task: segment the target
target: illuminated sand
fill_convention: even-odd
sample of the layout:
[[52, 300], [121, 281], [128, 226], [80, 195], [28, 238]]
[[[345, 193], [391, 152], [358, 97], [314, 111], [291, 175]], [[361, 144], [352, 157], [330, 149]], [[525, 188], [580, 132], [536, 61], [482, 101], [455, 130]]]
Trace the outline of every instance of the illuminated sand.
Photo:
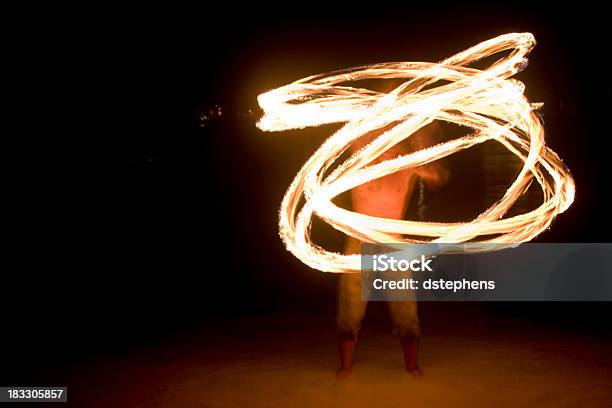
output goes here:
[[609, 338], [567, 333], [521, 321], [464, 310], [465, 304], [441, 305], [439, 315], [426, 315], [423, 340], [420, 360], [425, 376], [416, 380], [404, 372], [397, 340], [391, 333], [386, 320], [373, 318], [366, 325], [356, 353], [356, 361], [352, 376], [344, 382], [336, 382], [334, 372], [337, 362], [334, 336], [330, 326], [331, 316], [311, 318], [289, 314], [266, 318], [244, 319], [207, 332], [77, 370], [68, 384], [74, 406], [99, 407], [296, 407], [436, 407], [440, 406], [465, 407], [485, 406], [592, 407], [608, 407], [612, 398], [612, 357]]
[[[285, 194], [280, 211], [280, 234], [288, 250], [310, 267], [327, 272], [347, 272], [360, 270], [360, 255], [343, 255], [325, 250], [310, 239], [310, 225], [315, 214], [338, 230], [366, 242], [435, 242], [458, 243], [469, 241], [505, 244], [527, 242], [548, 228], [556, 215], [566, 210], [573, 202], [575, 190], [574, 181], [559, 157], [545, 145], [543, 125], [534, 110], [542, 105], [529, 103], [523, 95], [524, 85], [511, 77], [527, 66], [526, 56], [536, 44], [531, 33], [512, 33], [493, 38], [448, 58], [440, 63], [408, 62], [382, 63], [308, 77], [260, 95], [257, 100], [265, 113], [257, 127], [267, 131], [279, 131], [338, 122], [346, 124], [326, 140], [304, 165]], [[398, 171], [426, 164], [489, 140], [497, 141], [524, 163], [522, 169], [500, 199], [470, 222], [445, 223], [396, 220], [367, 216], [338, 207], [331, 201], [334, 197], [361, 184]], [[376, 158], [433, 121], [445, 121], [472, 129], [470, 134], [432, 147], [370, 165]], [[534, 180], [540, 185], [544, 199], [539, 207], [527, 213], [505, 218], [506, 213]], [[403, 83], [387, 94], [349, 85], [352, 81], [371, 79], [405, 79]], [[382, 128], [388, 129], [368, 145], [331, 171], [338, 158], [360, 137], [367, 133]], [[508, 54], [482, 70], [469, 67], [472, 63], [499, 53]]]

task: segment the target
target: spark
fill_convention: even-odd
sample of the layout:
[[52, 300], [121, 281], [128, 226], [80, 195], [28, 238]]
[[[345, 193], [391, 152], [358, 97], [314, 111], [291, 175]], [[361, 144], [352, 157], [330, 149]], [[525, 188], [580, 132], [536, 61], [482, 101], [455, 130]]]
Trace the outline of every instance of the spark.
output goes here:
[[[301, 168], [285, 194], [280, 208], [279, 233], [287, 249], [311, 268], [329, 272], [354, 272], [360, 270], [360, 256], [330, 252], [315, 244], [310, 237], [310, 225], [315, 214], [336, 229], [366, 243], [469, 243], [470, 251], [487, 250], [506, 247], [529, 241], [548, 228], [556, 215], [565, 211], [574, 201], [575, 183], [560, 158], [545, 145], [543, 125], [535, 111], [543, 104], [529, 103], [523, 94], [525, 85], [511, 77], [526, 67], [528, 54], [536, 44], [532, 33], [510, 33], [482, 42], [439, 63], [415, 62], [394, 62], [369, 65], [308, 77], [259, 95], [257, 100], [265, 113], [256, 126], [265, 131], [279, 131], [333, 123], [346, 124], [326, 140]], [[334, 197], [359, 185], [395, 172], [423, 165], [490, 140], [500, 143], [523, 162], [522, 170], [500, 199], [470, 222], [443, 223], [388, 219], [361, 214], [338, 207], [331, 201]], [[373, 164], [374, 159], [436, 119], [474, 129], [473, 133], [424, 149]], [[527, 213], [505, 218], [505, 214], [535, 179], [542, 189], [543, 201], [539, 207]], [[403, 83], [387, 94], [343, 84], [347, 82], [370, 79], [404, 79]], [[388, 128], [362, 149], [330, 171], [335, 162], [362, 135], [381, 128]], [[471, 63], [501, 52], [508, 54], [482, 70], [470, 67]]]

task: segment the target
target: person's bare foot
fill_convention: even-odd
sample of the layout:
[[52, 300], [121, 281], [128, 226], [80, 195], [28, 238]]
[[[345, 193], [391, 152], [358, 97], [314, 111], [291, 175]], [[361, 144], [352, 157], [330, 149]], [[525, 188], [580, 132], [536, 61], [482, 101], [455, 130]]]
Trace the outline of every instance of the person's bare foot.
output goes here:
[[336, 377], [338, 380], [342, 380], [350, 376], [352, 370], [351, 368], [345, 369], [341, 369], [343, 368], [336, 370]]
[[416, 378], [422, 377], [424, 374], [422, 370], [417, 366], [413, 366], [415, 367], [409, 367], [411, 368], [406, 367], [406, 371], [411, 375]]

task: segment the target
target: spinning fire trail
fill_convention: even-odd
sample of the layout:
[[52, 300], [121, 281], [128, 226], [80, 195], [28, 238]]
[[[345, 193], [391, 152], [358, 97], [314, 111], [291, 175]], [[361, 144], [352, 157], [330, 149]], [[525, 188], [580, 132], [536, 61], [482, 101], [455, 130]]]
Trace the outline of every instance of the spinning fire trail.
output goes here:
[[[409, 62], [381, 63], [312, 76], [259, 95], [258, 102], [265, 112], [257, 126], [264, 131], [278, 131], [339, 122], [347, 123], [324, 142], [300, 170], [285, 195], [280, 210], [280, 234], [288, 250], [309, 266], [322, 271], [349, 272], [360, 270], [360, 256], [339, 254], [327, 251], [312, 242], [309, 235], [311, 221], [314, 213], [338, 230], [365, 242], [384, 243], [460, 243], [464, 242], [513, 244], [530, 241], [549, 226], [556, 215], [566, 210], [573, 202], [575, 190], [574, 181], [559, 157], [545, 145], [543, 127], [535, 111], [541, 104], [530, 104], [523, 95], [524, 85], [511, 77], [527, 65], [526, 56], [536, 44], [531, 33], [511, 33], [482, 42], [439, 63]], [[521, 171], [501, 199], [470, 222], [453, 223], [421, 222], [373, 217], [343, 209], [332, 203], [334, 197], [359, 185], [398, 171], [426, 164], [489, 140], [499, 142], [523, 162]], [[444, 121], [472, 128], [474, 133], [424, 149], [374, 164], [370, 164], [379, 156], [434, 120]], [[543, 203], [533, 211], [508, 218], [503, 217], [534, 179], [538, 182], [543, 193]], [[387, 94], [340, 84], [369, 78], [406, 80]], [[356, 139], [371, 131], [391, 127], [325, 176], [326, 172]], [[469, 64], [502, 51], [508, 51], [508, 55], [482, 70], [470, 68]]]

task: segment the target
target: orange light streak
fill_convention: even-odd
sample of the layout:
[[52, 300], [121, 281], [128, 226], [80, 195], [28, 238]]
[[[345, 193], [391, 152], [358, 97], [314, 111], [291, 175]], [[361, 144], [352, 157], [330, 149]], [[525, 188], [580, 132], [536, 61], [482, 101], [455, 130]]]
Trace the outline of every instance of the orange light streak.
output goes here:
[[[471, 242], [469, 251], [479, 251], [478, 243], [489, 243], [480, 250], [490, 250], [490, 243], [497, 243], [502, 248], [531, 240], [548, 227], [556, 215], [566, 210], [574, 200], [575, 185], [570, 173], [557, 155], [545, 145], [543, 125], [535, 112], [543, 104], [529, 103], [523, 94], [524, 85], [511, 77], [527, 65], [526, 57], [536, 43], [531, 33], [510, 33], [485, 41], [438, 63], [414, 62], [380, 63], [308, 77], [259, 95], [258, 101], [265, 114], [256, 126], [265, 131], [279, 131], [340, 122], [346, 124], [326, 140], [303, 166], [287, 190], [280, 208], [279, 233], [288, 250], [310, 267], [326, 272], [352, 272], [360, 270], [360, 256], [334, 253], [314, 244], [310, 238], [310, 226], [314, 213], [339, 231], [365, 242], [378, 243], [458, 243]], [[523, 162], [522, 170], [500, 199], [470, 222], [444, 223], [388, 219], [364, 215], [338, 207], [331, 201], [334, 197], [357, 186], [392, 173], [432, 162], [489, 140], [499, 142]], [[434, 120], [444, 121], [472, 128], [474, 133], [430, 147], [371, 165], [376, 158]], [[507, 218], [502, 218], [535, 178], [543, 193], [543, 201], [539, 207], [527, 213]], [[341, 84], [368, 78], [387, 79], [405, 79], [403, 83], [387, 94]], [[324, 176], [342, 154], [362, 135], [387, 126], [391, 127], [338, 166], [328, 176]], [[503, 51], [510, 53], [484, 69], [469, 68], [471, 63]], [[486, 234], [495, 238], [479, 239]]]

